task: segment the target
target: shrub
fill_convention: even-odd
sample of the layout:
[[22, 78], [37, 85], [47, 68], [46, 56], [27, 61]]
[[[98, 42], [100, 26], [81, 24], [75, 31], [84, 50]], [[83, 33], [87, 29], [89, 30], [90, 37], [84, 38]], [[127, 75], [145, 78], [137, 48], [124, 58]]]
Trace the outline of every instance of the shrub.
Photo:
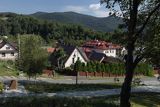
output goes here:
[[2, 91], [4, 87], [3, 88], [3, 84], [4, 83], [0, 82], [0, 92], [2, 92]]

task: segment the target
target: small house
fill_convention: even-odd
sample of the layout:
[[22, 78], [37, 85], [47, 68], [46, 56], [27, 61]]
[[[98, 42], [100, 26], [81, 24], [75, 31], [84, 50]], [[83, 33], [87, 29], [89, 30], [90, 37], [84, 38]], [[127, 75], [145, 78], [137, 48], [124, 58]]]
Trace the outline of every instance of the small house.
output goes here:
[[15, 60], [18, 56], [18, 50], [15, 44], [13, 43], [8, 42], [4, 40], [0, 40], [0, 60]]

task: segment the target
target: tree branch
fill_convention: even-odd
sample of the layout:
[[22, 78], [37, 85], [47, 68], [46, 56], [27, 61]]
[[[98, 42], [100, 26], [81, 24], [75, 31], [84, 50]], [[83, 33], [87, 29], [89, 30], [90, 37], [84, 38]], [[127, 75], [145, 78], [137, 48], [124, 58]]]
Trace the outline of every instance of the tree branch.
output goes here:
[[160, 8], [160, 2], [148, 15], [148, 16], [145, 21], [143, 25], [140, 29], [136, 34], [137, 37], [144, 29], [151, 17], [156, 11], [157, 10]]

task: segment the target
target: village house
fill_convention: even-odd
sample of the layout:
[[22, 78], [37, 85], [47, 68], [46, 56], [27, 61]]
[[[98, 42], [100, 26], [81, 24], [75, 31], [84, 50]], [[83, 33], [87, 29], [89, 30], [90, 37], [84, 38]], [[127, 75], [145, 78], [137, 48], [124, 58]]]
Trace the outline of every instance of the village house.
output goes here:
[[71, 66], [72, 65], [76, 63], [77, 60], [78, 62], [78, 60], [83, 63], [87, 64], [87, 63], [89, 60], [85, 53], [84, 52], [82, 48], [78, 47], [73, 47], [69, 46], [71, 47], [65, 46], [63, 48], [66, 53], [68, 56], [64, 64], [65, 69], [66, 68]]
[[0, 40], [0, 60], [15, 60], [18, 56], [18, 51], [16, 45], [13, 43], [8, 42], [4, 40]]
[[[94, 61], [102, 63], [108, 63], [121, 62], [120, 55], [124, 54], [125, 48], [119, 45], [111, 43], [108, 43], [104, 41], [94, 40], [90, 40], [92, 41], [87, 41], [82, 47], [68, 46], [64, 46], [66, 45], [61, 46], [65, 53], [66, 54], [64, 59], [63, 60], [63, 68], [71, 67], [73, 65], [79, 60], [81, 62], [87, 64], [87, 62], [92, 61]], [[48, 48], [47, 51], [49, 53], [53, 53], [59, 50], [59, 48]], [[51, 60], [52, 64], [58, 66], [58, 58], [51, 58]]]
[[[63, 67], [65, 68], [70, 67], [75, 64], [78, 60], [83, 63], [88, 64], [86, 63], [90, 60], [88, 58], [81, 47], [69, 46], [62, 46], [60, 47], [64, 50], [65, 56], [65, 57], [63, 61]], [[57, 65], [58, 61], [57, 59], [59, 58], [54, 58], [56, 57], [52, 58], [51, 59], [52, 64]], [[58, 50], [57, 48], [56, 51], [53, 52], [59, 51]]]
[[117, 57], [121, 56], [124, 52], [122, 51], [125, 51], [125, 48], [119, 45], [103, 41], [95, 40], [89, 40], [91, 41], [87, 41], [87, 42], [82, 45], [84, 46], [82, 46], [85, 52], [88, 52], [95, 51], [99, 53], [103, 53], [107, 56], [113, 57]]

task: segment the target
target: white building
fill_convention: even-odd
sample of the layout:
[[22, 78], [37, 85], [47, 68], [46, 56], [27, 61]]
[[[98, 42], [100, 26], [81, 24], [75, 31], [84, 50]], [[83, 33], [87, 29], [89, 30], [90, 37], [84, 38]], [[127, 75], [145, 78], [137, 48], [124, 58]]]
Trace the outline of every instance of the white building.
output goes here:
[[113, 57], [119, 57], [122, 53], [123, 47], [122, 47], [119, 45], [111, 43], [106, 42], [104, 41], [92, 40], [87, 42], [82, 46], [85, 51], [96, 51], [96, 52], [105, 54], [106, 56]]
[[70, 66], [75, 64], [77, 60], [78, 61], [79, 60], [81, 62], [87, 64], [88, 60], [89, 61], [87, 57], [82, 48], [74, 47], [63, 47], [63, 48], [65, 52], [68, 56], [64, 64], [64, 66], [65, 68], [70, 67]]
[[13, 44], [10, 43], [3, 40], [0, 40], [0, 60], [15, 60], [18, 56], [18, 52], [17, 47]]

